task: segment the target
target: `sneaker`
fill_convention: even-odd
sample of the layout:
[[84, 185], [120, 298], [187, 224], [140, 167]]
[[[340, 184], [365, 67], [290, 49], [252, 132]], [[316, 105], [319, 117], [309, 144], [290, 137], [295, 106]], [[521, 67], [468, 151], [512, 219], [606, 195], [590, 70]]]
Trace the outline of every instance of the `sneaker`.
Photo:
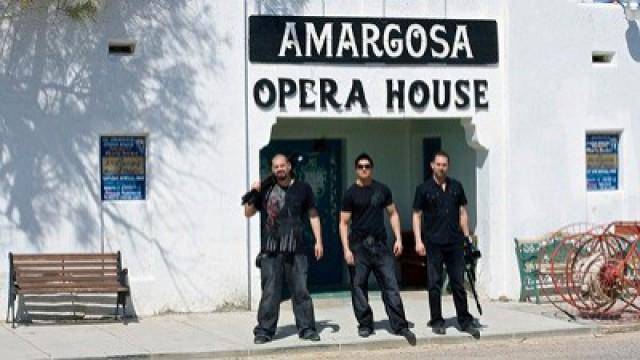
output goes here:
[[271, 338], [265, 335], [255, 335], [254, 340], [254, 344], [263, 344], [267, 343], [271, 341]]
[[370, 328], [366, 327], [362, 327], [358, 329], [358, 335], [361, 337], [366, 338], [373, 334], [373, 330]]
[[415, 346], [416, 344], [416, 337], [414, 333], [409, 329], [408, 328], [404, 328], [396, 332], [396, 335], [402, 336], [407, 340], [410, 345]]
[[310, 329], [306, 329], [299, 337], [304, 340], [315, 341], [313, 342], [320, 341], [320, 337], [318, 333], [314, 330]]
[[462, 328], [461, 332], [465, 332], [469, 334], [475, 339], [479, 339], [480, 337], [480, 332], [476, 327], [471, 324]]

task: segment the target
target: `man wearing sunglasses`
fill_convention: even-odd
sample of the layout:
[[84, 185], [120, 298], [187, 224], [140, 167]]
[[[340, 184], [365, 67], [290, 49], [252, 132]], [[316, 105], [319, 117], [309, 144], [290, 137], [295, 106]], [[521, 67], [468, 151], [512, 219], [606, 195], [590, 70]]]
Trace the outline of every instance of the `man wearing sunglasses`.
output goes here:
[[[410, 343], [415, 344], [415, 335], [409, 330], [395, 272], [395, 256], [402, 255], [402, 245], [399, 216], [392, 199], [392, 193], [387, 186], [373, 179], [373, 160], [365, 152], [355, 159], [356, 181], [345, 193], [341, 210], [339, 227], [345, 260], [349, 269], [351, 281], [352, 305], [358, 324], [358, 334], [362, 337], [367, 337], [374, 333], [373, 313], [368, 301], [368, 278], [372, 271], [382, 292], [382, 297], [389, 320], [392, 332], [405, 337]], [[388, 214], [395, 239], [392, 251], [388, 245], [384, 217], [385, 210]], [[349, 233], [349, 222], [352, 226]]]

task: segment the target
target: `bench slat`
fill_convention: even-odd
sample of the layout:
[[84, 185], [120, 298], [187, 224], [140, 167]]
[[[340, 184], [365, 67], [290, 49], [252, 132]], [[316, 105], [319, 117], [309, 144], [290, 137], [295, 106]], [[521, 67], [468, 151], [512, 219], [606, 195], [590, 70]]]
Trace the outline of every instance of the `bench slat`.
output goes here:
[[126, 292], [129, 290], [124, 287], [120, 287], [102, 288], [104, 287], [88, 288], [79, 287], [75, 288], [60, 288], [52, 287], [50, 288], [24, 289], [17, 289], [17, 294], [55, 294], [82, 293], [109, 293]]
[[72, 269], [81, 271], [84, 269], [117, 269], [119, 264], [109, 263], [93, 263], [79, 264], [75, 263], [73, 264], [50, 264], [28, 265], [18, 265], [13, 269], [17, 272], [30, 271], [53, 270], [63, 270]]
[[100, 260], [104, 259], [107, 260], [118, 260], [118, 253], [92, 254], [56, 254], [52, 253], [50, 254], [12, 254], [13, 258], [15, 264], [26, 261], [52, 261], [81, 260], [79, 259], [88, 260], [93, 260], [91, 259]]
[[109, 275], [105, 275], [73, 276], [28, 276], [17, 279], [16, 283], [19, 284], [32, 283], [54, 281], [100, 281], [109, 280], [118, 281], [118, 274], [111, 274]]
[[67, 275], [71, 276], [76, 275], [88, 275], [93, 274], [97, 275], [104, 274], [114, 274], [118, 272], [117, 267], [112, 269], [84, 269], [80, 270], [76, 269], [54, 270], [40, 270], [36, 271], [26, 270], [19, 273], [16, 273], [17, 277], [32, 276], [36, 276], [40, 275], [45, 276], [62, 276]]
[[29, 268], [63, 267], [100, 267], [105, 266], [114, 267], [118, 265], [117, 261], [109, 260], [103, 261], [80, 261], [58, 262], [60, 261], [52, 262], [37, 262], [29, 263], [25, 262], [15, 263], [15, 269], [17, 270]]
[[79, 282], [58, 282], [32, 283], [20, 284], [19, 289], [24, 290], [30, 289], [51, 288], [55, 288], [60, 290], [64, 290], [70, 288], [96, 288], [109, 289], [114, 288], [121, 287], [120, 283], [116, 281], [106, 281], [104, 282], [89, 282], [85, 283]]

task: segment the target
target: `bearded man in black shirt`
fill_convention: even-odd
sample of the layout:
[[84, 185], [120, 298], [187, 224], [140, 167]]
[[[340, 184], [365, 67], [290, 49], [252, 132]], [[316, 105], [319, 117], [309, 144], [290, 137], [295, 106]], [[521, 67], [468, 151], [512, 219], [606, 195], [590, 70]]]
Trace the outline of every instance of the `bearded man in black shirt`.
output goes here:
[[430, 165], [434, 175], [416, 188], [413, 209], [413, 228], [415, 240], [415, 251], [422, 256], [427, 256], [427, 287], [429, 294], [430, 319], [428, 323], [435, 334], [442, 335], [446, 333], [445, 321], [442, 316], [441, 301], [441, 291], [443, 284], [443, 265], [445, 265], [450, 281], [458, 323], [462, 331], [469, 333], [476, 339], [480, 336], [479, 330], [475, 327], [473, 316], [468, 312], [467, 295], [464, 286], [464, 272], [465, 268], [464, 251], [464, 238], [469, 236], [468, 216], [466, 207], [467, 201], [462, 185], [456, 180], [447, 176], [449, 163], [449, 157], [447, 153], [440, 151], [434, 155]]
[[[402, 243], [399, 217], [389, 187], [373, 179], [373, 162], [370, 156], [363, 153], [356, 158], [355, 163], [357, 180], [345, 193], [341, 210], [339, 227], [345, 260], [349, 267], [353, 308], [358, 324], [358, 335], [366, 338], [374, 332], [373, 315], [368, 299], [368, 278], [372, 271], [382, 292], [382, 297], [393, 333], [407, 338], [411, 343], [415, 344], [415, 335], [409, 330], [395, 272], [395, 256], [402, 255]], [[384, 216], [385, 209], [388, 214], [395, 237], [393, 251], [388, 247]], [[351, 222], [351, 233], [347, 230]]]
[[314, 254], [318, 261], [323, 255], [323, 247], [320, 220], [315, 205], [312, 189], [307, 183], [292, 178], [292, 168], [291, 163], [284, 154], [277, 154], [272, 159], [272, 172], [276, 182], [268, 188], [262, 190], [260, 181], [253, 182], [252, 187], [258, 194], [256, 201], [246, 203], [244, 209], [246, 217], [251, 217], [259, 210], [266, 214], [262, 232], [260, 261], [262, 294], [257, 315], [258, 324], [254, 329], [254, 343], [261, 344], [270, 342], [276, 331], [283, 284], [283, 276], [285, 276], [290, 290], [298, 334], [301, 339], [316, 341], [320, 340], [316, 327], [312, 300], [307, 288], [307, 275], [308, 265], [303, 242], [303, 220], [308, 215], [315, 241]]

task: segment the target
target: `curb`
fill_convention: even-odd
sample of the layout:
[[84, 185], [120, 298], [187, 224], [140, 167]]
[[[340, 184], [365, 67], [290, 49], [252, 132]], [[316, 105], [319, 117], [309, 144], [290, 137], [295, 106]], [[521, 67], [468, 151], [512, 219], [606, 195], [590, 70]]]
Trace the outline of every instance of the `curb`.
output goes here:
[[603, 334], [611, 334], [618, 333], [633, 332], [640, 331], [640, 323], [636, 323], [634, 324], [609, 325], [604, 325], [599, 327], [599, 332]]
[[[121, 355], [113, 355], [90, 357], [57, 358], [61, 360], [92, 360], [107, 359], [130, 360], [176, 360], [230, 358], [247, 358], [280, 354], [285, 354], [289, 355], [298, 353], [315, 352], [336, 352], [343, 351], [384, 349], [397, 348], [409, 346], [404, 338], [396, 339], [370, 340], [364, 342], [340, 343], [282, 347], [273, 347], [262, 349], [228, 350], [200, 352], [161, 353]], [[479, 339], [474, 339], [468, 336], [430, 337], [417, 339], [415, 346], [441, 344], [457, 344], [474, 343], [480, 341], [491, 341], [518, 340], [549, 337], [606, 334], [610, 333], [640, 330], [640, 324], [633, 326], [627, 326], [623, 328], [617, 328], [613, 331], [599, 326], [587, 326], [579, 328], [544, 331], [529, 331], [490, 335], [483, 336]]]

